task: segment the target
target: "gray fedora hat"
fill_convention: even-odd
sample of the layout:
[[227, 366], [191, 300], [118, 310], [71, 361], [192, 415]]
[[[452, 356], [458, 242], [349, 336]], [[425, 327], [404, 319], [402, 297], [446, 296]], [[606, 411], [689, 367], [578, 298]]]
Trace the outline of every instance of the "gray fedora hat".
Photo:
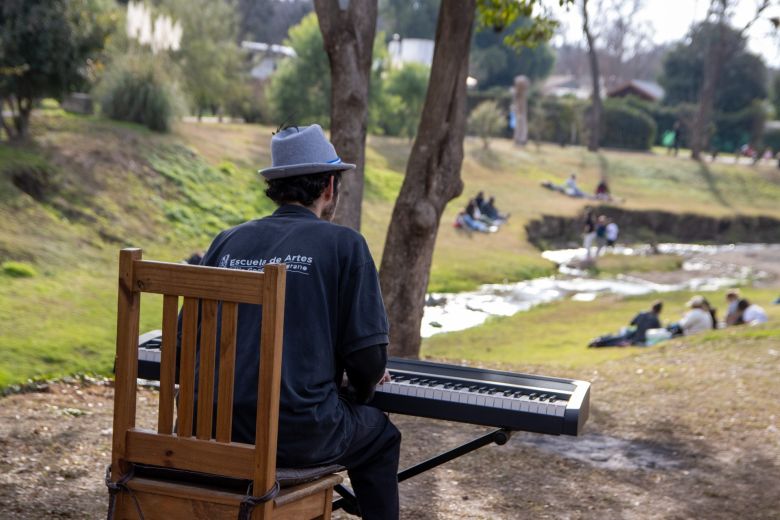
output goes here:
[[354, 169], [356, 165], [342, 162], [332, 145], [325, 136], [321, 127], [316, 124], [303, 127], [289, 127], [275, 134], [271, 140], [272, 167], [260, 170], [259, 173], [268, 180], [332, 171], [341, 171]]

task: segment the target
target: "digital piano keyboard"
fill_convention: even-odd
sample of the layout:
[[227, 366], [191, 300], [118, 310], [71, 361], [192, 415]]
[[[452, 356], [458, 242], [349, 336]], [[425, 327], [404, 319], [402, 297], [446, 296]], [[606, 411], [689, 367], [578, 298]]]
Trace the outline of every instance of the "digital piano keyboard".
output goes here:
[[[390, 358], [387, 365], [392, 381], [378, 385], [371, 404], [387, 412], [498, 427], [508, 429], [550, 434], [579, 435], [588, 417], [590, 382], [458, 366], [424, 361]], [[152, 331], [139, 337], [138, 378], [159, 381], [161, 336], [159, 331]]]

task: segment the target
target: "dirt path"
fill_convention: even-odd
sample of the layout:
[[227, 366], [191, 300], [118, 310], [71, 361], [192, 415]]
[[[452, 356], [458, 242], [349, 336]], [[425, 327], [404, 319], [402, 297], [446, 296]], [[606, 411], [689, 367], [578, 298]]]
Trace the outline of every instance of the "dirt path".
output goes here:
[[[552, 437], [517, 432], [506, 446], [489, 446], [401, 485], [403, 519], [512, 519], [516, 518], [585, 519], [733, 519], [780, 519], [780, 377], [780, 345], [776, 333], [748, 340], [726, 331], [715, 340], [697, 345], [673, 342], [656, 350], [641, 350], [638, 356], [599, 366], [597, 371], [576, 374], [558, 370], [554, 375], [583, 378], [593, 381], [592, 410], [586, 434], [582, 438]], [[0, 400], [0, 517], [19, 519], [60, 518], [100, 518], [105, 516], [106, 494], [102, 479], [110, 450], [112, 389], [108, 384], [50, 383], [44, 391], [10, 396]], [[394, 420], [403, 433], [402, 468], [485, 432], [485, 428], [395, 415]], [[154, 390], [140, 390], [139, 423], [149, 426], [157, 398]], [[519, 370], [551, 373], [549, 368], [515, 367]], [[336, 518], [352, 518], [340, 512]]]

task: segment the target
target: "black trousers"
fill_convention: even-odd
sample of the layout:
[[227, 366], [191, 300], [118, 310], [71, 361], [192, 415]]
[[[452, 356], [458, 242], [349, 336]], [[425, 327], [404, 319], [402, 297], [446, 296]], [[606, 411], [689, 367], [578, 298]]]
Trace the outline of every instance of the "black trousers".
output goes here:
[[399, 516], [399, 498], [397, 477], [400, 453], [401, 434], [382, 411], [370, 406], [355, 405], [351, 407], [355, 421], [355, 431], [349, 449], [333, 462], [346, 467], [360, 507], [362, 517], [366, 520], [397, 520]]

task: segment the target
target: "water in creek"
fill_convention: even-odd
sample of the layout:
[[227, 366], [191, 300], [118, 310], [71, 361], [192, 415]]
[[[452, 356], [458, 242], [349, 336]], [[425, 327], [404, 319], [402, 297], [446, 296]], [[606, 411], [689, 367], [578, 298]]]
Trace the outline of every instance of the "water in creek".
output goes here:
[[[744, 283], [751, 277], [761, 276], [747, 267], [734, 264], [726, 264], [716, 258], [717, 253], [736, 252], [748, 253], [770, 249], [780, 251], [780, 245], [754, 244], [719, 245], [673, 244], [659, 244], [655, 246], [617, 247], [611, 253], [634, 256], [655, 253], [679, 255], [685, 257], [682, 269], [693, 272], [690, 277], [679, 283], [658, 283], [626, 275], [602, 279], [589, 277], [587, 272], [566, 266], [585, 255], [584, 249], [553, 250], [543, 252], [541, 256], [561, 266], [561, 275], [534, 279], [513, 283], [484, 285], [475, 291], [449, 294], [428, 294], [421, 330], [422, 337], [428, 337], [438, 333], [462, 330], [482, 324], [489, 316], [510, 316], [518, 312], [526, 311], [536, 305], [566, 298], [582, 301], [593, 301], [601, 294], [616, 294], [629, 296], [685, 290], [702, 291], [713, 291]], [[712, 276], [700, 276], [709, 271], [713, 272]]]

